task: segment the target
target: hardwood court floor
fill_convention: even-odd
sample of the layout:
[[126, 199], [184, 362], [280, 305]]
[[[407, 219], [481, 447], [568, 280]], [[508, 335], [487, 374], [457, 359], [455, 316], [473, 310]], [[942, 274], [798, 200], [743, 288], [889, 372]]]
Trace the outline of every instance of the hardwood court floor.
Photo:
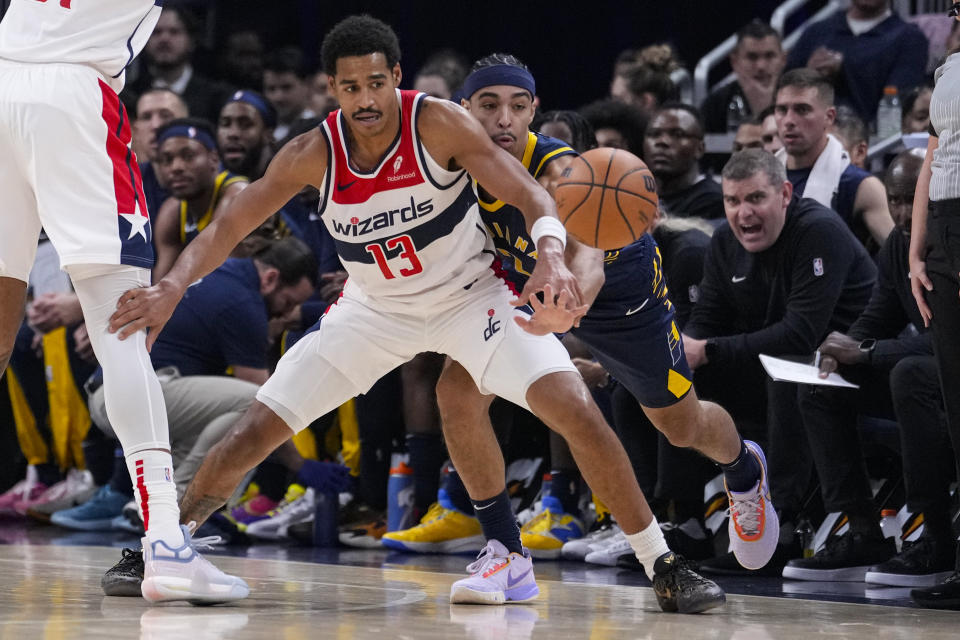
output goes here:
[[268, 549], [258, 557], [212, 556], [217, 565], [248, 580], [253, 590], [250, 598], [237, 605], [199, 608], [184, 604], [149, 606], [141, 599], [103, 597], [99, 587], [100, 576], [119, 556], [116, 547], [0, 545], [0, 640], [69, 640], [78, 639], [203, 640], [265, 638], [285, 640], [330, 638], [343, 639], [467, 639], [588, 638], [592, 640], [650, 639], [693, 640], [787, 640], [812, 637], [881, 640], [960, 637], [960, 612], [945, 612], [902, 607], [730, 594], [725, 608], [694, 616], [661, 613], [649, 587], [574, 582], [556, 571], [544, 570], [539, 579], [542, 595], [535, 604], [502, 607], [452, 606], [446, 602], [450, 583], [462, 574], [425, 569], [427, 565], [383, 565], [374, 551], [368, 567], [288, 560], [282, 551]]

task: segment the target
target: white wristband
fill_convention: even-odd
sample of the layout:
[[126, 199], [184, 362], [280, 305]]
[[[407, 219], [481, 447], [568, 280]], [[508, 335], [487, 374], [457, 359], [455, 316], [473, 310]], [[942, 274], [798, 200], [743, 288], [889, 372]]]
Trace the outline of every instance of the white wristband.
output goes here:
[[565, 249], [567, 235], [566, 230], [562, 223], [556, 218], [545, 216], [540, 216], [534, 223], [531, 229], [531, 237], [534, 242], [535, 246], [539, 248], [540, 240], [543, 236], [551, 236], [559, 239]]

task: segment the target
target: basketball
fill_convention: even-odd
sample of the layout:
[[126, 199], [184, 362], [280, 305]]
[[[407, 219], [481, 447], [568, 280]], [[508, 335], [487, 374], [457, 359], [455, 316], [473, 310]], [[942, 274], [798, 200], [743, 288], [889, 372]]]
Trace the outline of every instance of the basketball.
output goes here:
[[621, 248], [635, 241], [650, 228], [658, 207], [655, 178], [643, 161], [627, 151], [610, 148], [591, 149], [579, 156], [563, 171], [555, 189], [555, 196], [559, 217], [569, 233], [585, 244], [605, 250]]

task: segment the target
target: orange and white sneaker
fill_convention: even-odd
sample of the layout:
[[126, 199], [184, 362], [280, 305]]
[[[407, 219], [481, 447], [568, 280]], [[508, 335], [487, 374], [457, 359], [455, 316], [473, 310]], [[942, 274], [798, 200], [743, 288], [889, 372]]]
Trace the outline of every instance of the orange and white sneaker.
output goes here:
[[728, 531], [731, 543], [730, 547], [739, 563], [747, 569], [755, 570], [764, 567], [774, 554], [779, 538], [779, 520], [771, 500], [767, 475], [767, 465], [763, 451], [755, 442], [745, 440], [744, 442], [750, 452], [757, 457], [761, 467], [761, 476], [754, 488], [743, 493], [727, 490], [730, 507], [730, 516], [728, 524]]

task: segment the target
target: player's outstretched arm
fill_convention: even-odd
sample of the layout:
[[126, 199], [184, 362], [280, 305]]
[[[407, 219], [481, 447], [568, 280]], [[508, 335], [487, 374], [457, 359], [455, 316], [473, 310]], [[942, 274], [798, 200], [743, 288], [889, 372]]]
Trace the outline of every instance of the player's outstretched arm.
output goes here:
[[119, 332], [119, 338], [123, 339], [142, 329], [152, 329], [146, 341], [149, 350], [189, 285], [221, 265], [238, 243], [312, 181], [319, 183], [324, 176], [327, 159], [326, 146], [318, 130], [303, 135], [286, 145], [271, 162], [264, 177], [252, 183], [236, 195], [228, 209], [215, 219], [184, 249], [167, 275], [151, 287], [131, 290], [122, 295], [110, 320], [110, 332]]
[[[435, 160], [464, 168], [495, 197], [518, 208], [523, 214], [529, 229], [541, 217], [557, 218], [555, 203], [550, 195], [515, 158], [492, 142], [478, 122], [460, 107], [450, 102], [426, 99], [417, 125], [421, 138]], [[538, 259], [533, 273], [515, 304], [526, 304], [532, 295], [543, 291], [545, 285], [549, 283], [558, 296], [567, 290], [571, 306], [580, 306], [582, 296], [576, 279], [563, 262], [564, 246], [560, 239], [546, 234], [537, 244]]]

